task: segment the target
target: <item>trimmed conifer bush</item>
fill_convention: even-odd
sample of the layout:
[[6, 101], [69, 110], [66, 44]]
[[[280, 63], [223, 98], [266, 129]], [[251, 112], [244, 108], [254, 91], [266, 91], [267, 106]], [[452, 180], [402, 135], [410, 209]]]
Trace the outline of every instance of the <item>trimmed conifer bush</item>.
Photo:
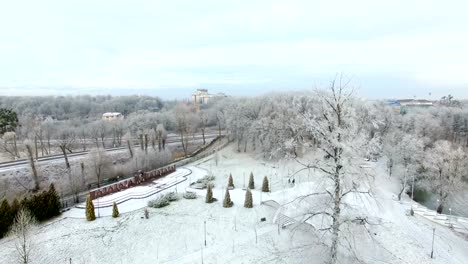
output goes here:
[[119, 215], [119, 213], [117, 205], [114, 201], [113, 204], [113, 209], [112, 216], [113, 218], [117, 218]]
[[244, 207], [247, 208], [252, 208], [253, 206], [253, 201], [252, 194], [250, 190], [251, 189], [247, 189], [245, 197]]
[[58, 194], [53, 183], [49, 186], [49, 189], [47, 193], [47, 218], [49, 218], [60, 215], [60, 211], [61, 207], [59, 195]]
[[262, 188], [262, 192], [270, 192], [269, 186], [269, 182], [267, 176], [265, 176], [263, 180]]
[[206, 200], [205, 198], [206, 203], [210, 203], [214, 202], [212, 190], [212, 185], [210, 184], [209, 183], [207, 187]]
[[96, 219], [95, 214], [95, 210], [93, 202], [90, 195], [88, 195], [86, 202], [86, 209], [85, 211], [86, 215], [86, 219], [89, 221], [94, 221]]
[[231, 189], [235, 188], [233, 182], [232, 174], [230, 174], [228, 180], [228, 188], [232, 188]]
[[229, 208], [233, 206], [233, 203], [230, 198], [229, 190], [227, 188], [226, 191], [223, 203], [223, 207], [225, 208]]
[[254, 177], [252, 172], [251, 172], [249, 180], [249, 186], [248, 184], [249, 189], [253, 190], [254, 189], [255, 189]]

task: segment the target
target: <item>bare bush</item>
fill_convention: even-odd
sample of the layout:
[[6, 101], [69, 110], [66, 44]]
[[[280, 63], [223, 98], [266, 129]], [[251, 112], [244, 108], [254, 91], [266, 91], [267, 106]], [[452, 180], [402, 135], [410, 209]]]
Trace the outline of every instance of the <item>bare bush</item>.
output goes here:
[[32, 238], [34, 232], [34, 228], [37, 222], [29, 211], [25, 209], [21, 209], [16, 215], [15, 222], [12, 227], [10, 233], [15, 239], [15, 246], [19, 262], [25, 264], [30, 263], [31, 259], [31, 255], [34, 249], [34, 244]]

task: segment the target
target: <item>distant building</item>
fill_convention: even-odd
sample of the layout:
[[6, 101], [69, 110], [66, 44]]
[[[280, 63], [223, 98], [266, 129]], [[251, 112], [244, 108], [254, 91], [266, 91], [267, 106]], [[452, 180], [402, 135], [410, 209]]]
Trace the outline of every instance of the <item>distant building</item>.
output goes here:
[[414, 108], [426, 108], [431, 107], [435, 104], [433, 103], [435, 102], [423, 99], [401, 99], [399, 100], [389, 100], [388, 99], [387, 104], [396, 108], [397, 109], [402, 113], [406, 113], [409, 109]]
[[219, 98], [227, 97], [226, 95], [222, 93], [214, 94], [209, 94], [207, 89], [197, 89], [197, 91], [196, 92], [192, 94], [192, 102], [196, 104], [208, 104], [209, 102]]
[[107, 112], [109, 113], [104, 113], [102, 116], [102, 120], [109, 121], [117, 120], [121, 120], [125, 118], [124, 117], [121, 113], [115, 112]]

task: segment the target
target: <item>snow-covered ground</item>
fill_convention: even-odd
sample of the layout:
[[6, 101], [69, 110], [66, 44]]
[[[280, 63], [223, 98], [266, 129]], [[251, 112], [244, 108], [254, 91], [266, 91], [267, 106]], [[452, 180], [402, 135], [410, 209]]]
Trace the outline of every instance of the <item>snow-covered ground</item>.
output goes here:
[[[107, 216], [88, 223], [84, 218], [72, 218], [85, 216], [82, 209], [74, 209], [51, 222], [41, 226], [34, 238], [36, 247], [33, 256], [33, 263], [70, 263], [74, 263], [322, 263], [326, 260], [328, 252], [321, 238], [309, 224], [292, 225], [282, 229], [272, 221], [278, 217], [278, 211], [272, 205], [260, 205], [260, 201], [274, 200], [281, 206], [280, 212], [286, 216], [299, 220], [296, 214], [300, 204], [286, 204], [300, 195], [318, 189], [316, 172], [304, 172], [295, 176], [295, 185], [289, 184], [288, 179], [300, 166], [294, 162], [265, 162], [249, 154], [235, 152], [230, 146], [220, 151], [218, 166], [210, 156], [185, 168], [192, 170], [191, 179], [181, 182], [177, 192], [183, 192], [190, 182], [211, 172], [216, 176], [214, 194], [219, 201], [208, 205], [204, 201], [205, 190], [197, 191], [199, 198], [195, 200], [180, 200], [160, 209], [149, 208], [150, 219], [143, 219], [144, 199], [134, 199], [119, 204], [119, 211], [124, 212], [117, 220]], [[372, 197], [356, 197], [349, 201], [357, 211], [366, 214], [374, 225], [360, 226], [343, 231], [343, 238], [353, 241], [356, 257], [366, 263], [468, 263], [468, 239], [420, 216], [408, 216], [405, 204], [396, 201], [397, 183], [387, 176], [376, 163], [368, 167], [376, 174]], [[0, 263], [13, 263], [15, 256], [14, 244], [11, 238], [0, 240]], [[245, 191], [241, 188], [247, 184], [250, 171], [255, 175], [256, 188], [253, 192], [254, 208], [248, 209], [243, 207]], [[222, 202], [229, 173], [233, 176], [236, 188], [229, 192], [234, 203], [234, 208], [222, 208]], [[109, 202], [125, 195], [136, 195], [152, 190], [159, 183], [103, 198], [101, 202]], [[268, 194], [259, 192], [264, 176], [269, 176], [272, 192]], [[184, 169], [179, 168], [180, 174], [174, 174], [163, 181], [167, 183], [182, 180]], [[343, 263], [356, 263], [355, 256], [342, 256]], [[430, 258], [433, 229], [435, 227], [434, 259]], [[101, 216], [110, 214], [102, 209]], [[206, 247], [204, 241], [206, 220]], [[265, 222], [259, 221], [263, 217], [267, 218]]]
[[[169, 192], [184, 192], [189, 185], [189, 183], [207, 175], [207, 171], [202, 169], [191, 166], [182, 168], [179, 168], [174, 172], [161, 179], [155, 180], [151, 183], [146, 185], [133, 187], [110, 195], [93, 200], [97, 217], [98, 216], [104, 217], [112, 215], [112, 208], [113, 202], [117, 202], [120, 213], [125, 213], [137, 210], [147, 206], [148, 201], [155, 199], [157, 197]], [[64, 217], [79, 218], [85, 218], [85, 203], [82, 203], [71, 209], [63, 214]]]

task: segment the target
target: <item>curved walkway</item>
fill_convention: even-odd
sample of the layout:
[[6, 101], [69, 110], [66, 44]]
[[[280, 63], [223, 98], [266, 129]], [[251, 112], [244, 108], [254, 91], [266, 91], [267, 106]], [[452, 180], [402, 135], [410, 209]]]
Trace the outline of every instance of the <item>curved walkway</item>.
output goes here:
[[[106, 196], [99, 198], [94, 200], [95, 208], [104, 208], [113, 206], [113, 203], [120, 204], [128, 201], [134, 199], [142, 199], [147, 198], [174, 186], [187, 180], [187, 176], [192, 175], [192, 170], [187, 168], [178, 168], [175, 172], [168, 175], [160, 179], [154, 181], [148, 185], [136, 186], [132, 188]], [[140, 192], [131, 190], [139, 187], [149, 187]], [[79, 204], [75, 208], [85, 209], [85, 204]], [[125, 191], [129, 190], [129, 192]]]
[[[179, 190], [184, 191], [189, 185], [189, 181], [194, 181], [205, 176], [208, 173], [204, 170], [196, 167], [190, 166], [188, 167], [178, 168], [176, 172], [170, 174], [147, 185], [138, 186], [97, 199], [93, 200], [95, 211], [97, 217], [110, 216], [112, 215], [112, 208], [113, 202], [119, 204], [118, 209], [121, 214], [131, 212], [146, 207], [148, 202], [161, 193], [173, 192]], [[70, 218], [85, 218], [85, 203], [81, 203], [68, 211], [63, 213], [63, 217]]]
[[436, 223], [453, 229], [454, 231], [463, 233], [468, 234], [468, 218], [451, 215], [439, 214], [435, 211], [428, 208], [418, 203], [413, 201], [407, 202], [402, 202], [407, 208], [409, 210], [413, 208], [414, 213]]

